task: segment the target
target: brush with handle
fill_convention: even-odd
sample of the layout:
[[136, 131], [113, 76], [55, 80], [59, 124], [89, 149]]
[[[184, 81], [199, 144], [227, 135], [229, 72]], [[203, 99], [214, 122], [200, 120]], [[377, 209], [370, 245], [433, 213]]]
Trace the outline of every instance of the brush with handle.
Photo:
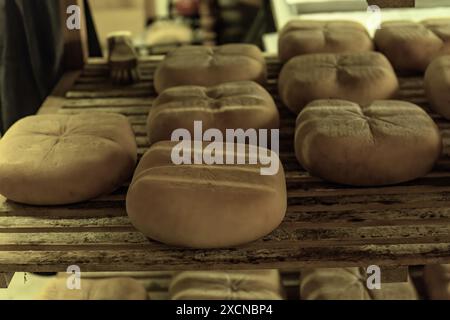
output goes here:
[[109, 34], [108, 39], [108, 48], [109, 54], [108, 59], [110, 70], [110, 75], [113, 83], [121, 85], [136, 83], [140, 78], [138, 66], [138, 56], [136, 51], [133, 46], [131, 33], [126, 31], [121, 31]]

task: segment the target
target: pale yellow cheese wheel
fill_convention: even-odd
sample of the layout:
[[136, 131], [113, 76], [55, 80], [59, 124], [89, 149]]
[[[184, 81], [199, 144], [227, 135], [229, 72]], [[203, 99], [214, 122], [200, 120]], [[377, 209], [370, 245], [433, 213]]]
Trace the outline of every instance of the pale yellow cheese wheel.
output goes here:
[[155, 73], [155, 88], [158, 94], [169, 88], [186, 85], [209, 86], [213, 86], [228, 82], [239, 81], [254, 81], [262, 84], [265, 83], [267, 76], [267, 69], [265, 60], [261, 51], [257, 46], [248, 44], [228, 44], [213, 48], [204, 46], [184, 46], [176, 49], [168, 54], [165, 59], [158, 67]]
[[135, 138], [130, 124], [126, 117], [117, 114], [101, 113], [85, 113], [77, 115], [41, 115], [24, 118], [11, 127], [0, 142], [0, 194], [13, 201], [33, 205], [64, 205], [89, 200], [98, 196], [112, 192], [132, 176], [137, 158], [137, 150]]

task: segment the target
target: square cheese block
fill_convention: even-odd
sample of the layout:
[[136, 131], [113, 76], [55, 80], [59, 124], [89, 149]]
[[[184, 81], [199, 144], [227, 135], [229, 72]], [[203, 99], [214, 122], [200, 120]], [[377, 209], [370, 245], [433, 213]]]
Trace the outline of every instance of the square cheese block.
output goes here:
[[[133, 225], [147, 237], [169, 245], [194, 248], [222, 248], [238, 246], [257, 240], [269, 234], [280, 225], [285, 216], [287, 205], [286, 185], [283, 167], [280, 162], [274, 175], [261, 175], [261, 164], [249, 164], [252, 152], [247, 145], [227, 145], [220, 150], [209, 149], [209, 153], [221, 158], [226, 163], [237, 162], [239, 154], [246, 158], [245, 164], [206, 164], [193, 161], [199, 155], [205, 159], [210, 145], [202, 144], [198, 147], [187, 141], [192, 148], [187, 147], [181, 152], [176, 148], [180, 143], [164, 141], [153, 145], [141, 160], [129, 189], [126, 202], [128, 214]], [[173, 154], [188, 154], [187, 160], [177, 166]], [[232, 154], [226, 149], [230, 146], [235, 149], [233, 162], [224, 160]], [[278, 156], [272, 151], [273, 161], [279, 161]], [[269, 154], [269, 150], [261, 149], [265, 154]], [[243, 150], [237, 150], [241, 146]]]
[[188, 129], [194, 138], [194, 121], [201, 121], [203, 130], [214, 129], [220, 130], [225, 137], [226, 129], [279, 129], [279, 113], [272, 97], [265, 89], [255, 82], [231, 82], [213, 87], [185, 86], [167, 89], [156, 99], [150, 112], [147, 123], [148, 136], [151, 143], [167, 140], [171, 140], [172, 133], [178, 129]]
[[158, 94], [169, 88], [188, 85], [205, 86], [215, 86], [226, 82], [241, 81], [254, 81], [261, 84], [265, 83], [267, 76], [267, 69], [265, 59], [261, 51], [257, 46], [246, 44], [229, 44], [213, 48], [204, 46], [186, 46], [176, 49], [168, 54], [158, 67], [155, 73], [155, 88]]
[[135, 138], [130, 124], [127, 118], [121, 115], [105, 113], [87, 113], [72, 116], [64, 115], [41, 115], [24, 118], [11, 127], [0, 142], [0, 194], [13, 201], [31, 205], [63, 205], [85, 201], [114, 191], [131, 177], [135, 168], [137, 157], [137, 150]]
[[431, 105], [431, 109], [445, 118], [450, 120], [450, 55], [446, 55], [434, 60], [427, 69], [425, 75], [425, 85], [426, 93]]
[[450, 19], [436, 19], [424, 21], [420, 23], [408, 21], [394, 21], [383, 23], [380, 30], [377, 31], [374, 39], [377, 49], [386, 55], [396, 70], [403, 71], [424, 72], [430, 63], [438, 56], [450, 53]]
[[368, 104], [375, 100], [391, 98], [398, 91], [399, 85], [395, 72], [387, 59], [382, 54], [373, 52], [365, 53], [333, 54], [314, 54], [301, 56], [291, 59], [282, 69], [279, 79], [279, 93], [282, 100], [289, 109], [297, 114], [309, 103], [318, 99], [340, 99], [352, 101], [361, 104]]
[[296, 155], [301, 165], [313, 175], [335, 183], [358, 186], [374, 186], [391, 185], [409, 181], [423, 176], [430, 172], [441, 154], [442, 148], [442, 141], [440, 133], [436, 125], [427, 113], [419, 107], [411, 103], [400, 101], [376, 101], [369, 105], [363, 107], [349, 101], [333, 100], [319, 100], [313, 102], [305, 108], [298, 118], [295, 136], [295, 145]]
[[40, 300], [48, 300], [52, 301], [57, 300], [81, 301], [90, 300], [96, 301], [103, 300], [117, 300], [121, 301], [130, 300], [147, 300], [148, 296], [144, 286], [136, 280], [129, 278], [118, 278], [92, 279], [86, 279], [82, 276], [80, 280], [80, 289], [71, 290], [68, 285], [76, 287], [76, 282], [71, 279], [69, 274], [64, 276], [59, 276], [51, 280], [38, 298]]
[[375, 289], [370, 291], [367, 286], [367, 275], [363, 268], [332, 268], [328, 269], [304, 269], [301, 271], [300, 290], [302, 300], [418, 300], [418, 294], [410, 278], [406, 283], [383, 283], [380, 290]]
[[258, 271], [219, 271], [215, 272], [193, 271], [181, 272], [173, 278], [169, 291], [172, 300], [248, 300], [283, 300], [283, 290], [281, 282], [281, 278], [278, 270], [260, 270]]
[[279, 57], [282, 62], [287, 62], [292, 58], [300, 55], [318, 53], [343, 53], [373, 51], [374, 47], [373, 42], [366, 28], [358, 22], [350, 21], [319, 21], [295, 20], [287, 23], [280, 33], [279, 40]]

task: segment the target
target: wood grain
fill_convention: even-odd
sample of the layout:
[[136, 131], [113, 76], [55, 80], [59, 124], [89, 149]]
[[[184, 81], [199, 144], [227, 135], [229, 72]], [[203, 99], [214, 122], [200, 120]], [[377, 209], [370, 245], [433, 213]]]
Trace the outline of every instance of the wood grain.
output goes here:
[[110, 271], [152, 271], [169, 270], [173, 271], [194, 270], [238, 270], [271, 269], [275, 267], [282, 270], [298, 270], [304, 267], [350, 267], [377, 264], [383, 266], [397, 266], [401, 263], [407, 265], [415, 265], [420, 257], [426, 257], [428, 264], [444, 264], [450, 262], [449, 255], [450, 243], [434, 243], [432, 244], [414, 244], [347, 246], [334, 246], [301, 248], [294, 244], [288, 246], [256, 249], [252, 246], [220, 250], [188, 250], [173, 248], [169, 251], [151, 247], [131, 250], [117, 248], [80, 251], [62, 249], [58, 250], [8, 251], [0, 251], [0, 269], [6, 272], [10, 271], [25, 270], [32, 272], [56, 271], [63, 272], [68, 266], [76, 264], [83, 270], [91, 272]]

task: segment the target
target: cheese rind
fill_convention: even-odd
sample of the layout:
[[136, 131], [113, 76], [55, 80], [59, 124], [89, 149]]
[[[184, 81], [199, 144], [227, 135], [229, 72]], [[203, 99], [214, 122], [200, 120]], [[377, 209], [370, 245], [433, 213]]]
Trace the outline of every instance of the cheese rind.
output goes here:
[[213, 48], [202, 46], [186, 46], [176, 49], [168, 54], [158, 67], [155, 73], [155, 88], [158, 94], [169, 88], [187, 85], [206, 86], [214, 86], [228, 82], [241, 81], [253, 81], [263, 84], [266, 82], [267, 74], [267, 69], [265, 60], [261, 51], [257, 46], [246, 44], [229, 44]]
[[423, 176], [430, 172], [441, 154], [442, 148], [442, 140], [438, 127], [424, 110], [413, 104], [401, 101], [375, 101], [370, 105], [363, 107], [349, 101], [335, 100], [318, 100], [307, 106], [298, 117], [295, 138], [295, 148], [297, 158], [304, 168], [314, 175], [331, 182], [356, 186], [374, 186], [391, 185], [406, 182]]
[[0, 193], [10, 200], [31, 205], [63, 205], [85, 201], [113, 191], [132, 176], [137, 158], [137, 150], [135, 138], [131, 126], [126, 117], [115, 114], [86, 113], [72, 116], [62, 115], [43, 115], [27, 117], [16, 123], [5, 135], [0, 142]]
[[373, 43], [365, 27], [357, 22], [351, 21], [319, 21], [295, 20], [287, 23], [280, 33], [279, 42], [279, 57], [282, 62], [286, 62], [297, 56], [306, 54], [323, 53], [343, 53], [373, 51], [374, 47]]
[[367, 285], [368, 281], [368, 276], [362, 268], [331, 268], [329, 269], [305, 269], [301, 270], [300, 288], [301, 299], [304, 300], [418, 300], [418, 294], [411, 279], [408, 277], [408, 282], [402, 283], [385, 283], [381, 284], [381, 289], [376, 289], [370, 290]]
[[285, 105], [293, 112], [297, 114], [310, 102], [320, 99], [340, 99], [347, 100], [364, 105], [369, 104], [375, 100], [388, 99], [395, 95], [399, 88], [399, 83], [396, 75], [388, 60], [381, 53], [371, 52], [365, 53], [337, 54], [314, 54], [301, 56], [291, 59], [284, 67], [279, 77], [279, 94]]
[[253, 129], [257, 130], [264, 129], [278, 129], [280, 120], [278, 110], [272, 97], [265, 89], [255, 82], [243, 81], [245, 82], [232, 82], [213, 87], [187, 86], [177, 87], [165, 90], [154, 102], [149, 114], [147, 124], [148, 136], [151, 143], [170, 140], [173, 133], [179, 129], [188, 129], [192, 137], [194, 137], [194, 122], [201, 122], [203, 131], [210, 129], [219, 129], [224, 137], [227, 129]]
[[383, 23], [380, 29], [376, 32], [374, 40], [378, 50], [386, 55], [396, 70], [412, 72], [423, 72], [435, 58], [450, 53], [450, 19], [431, 19], [420, 23], [409, 21], [392, 21]]
[[433, 61], [427, 69], [425, 76], [425, 87], [427, 96], [430, 102], [431, 108], [446, 119], [450, 119], [450, 56], [443, 56]]
[[177, 143], [164, 141], [153, 145], [143, 157], [136, 171], [127, 196], [127, 211], [131, 221], [137, 229], [152, 239], [174, 246], [197, 248], [218, 248], [231, 247], [251, 242], [267, 235], [280, 225], [286, 212], [287, 202], [285, 177], [282, 165], [274, 176], [261, 176], [261, 166], [247, 164], [239, 165], [173, 164], [171, 153]]

